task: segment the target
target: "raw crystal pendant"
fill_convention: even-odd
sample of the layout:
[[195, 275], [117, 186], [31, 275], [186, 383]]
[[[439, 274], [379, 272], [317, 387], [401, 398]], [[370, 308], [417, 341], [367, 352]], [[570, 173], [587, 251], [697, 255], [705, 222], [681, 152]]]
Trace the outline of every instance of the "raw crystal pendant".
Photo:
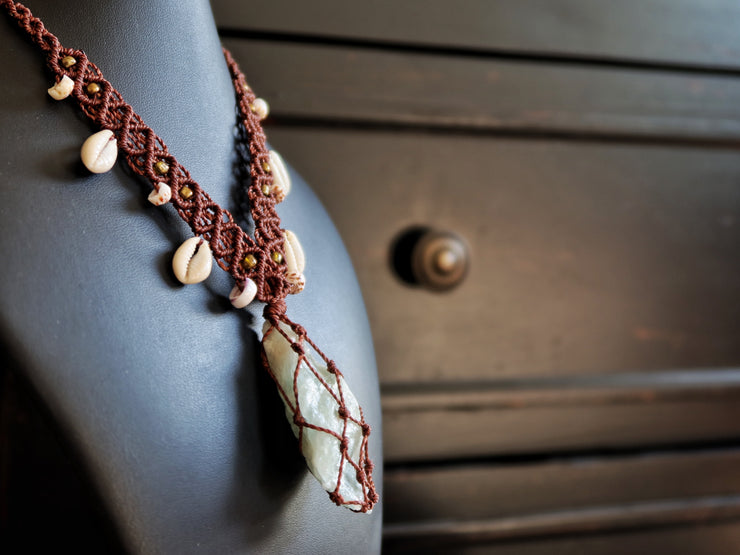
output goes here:
[[372, 464], [368, 456], [368, 436], [371, 428], [364, 422], [361, 408], [336, 366], [317, 350], [300, 327], [280, 320], [278, 328], [268, 321], [264, 325], [262, 343], [270, 372], [277, 385], [286, 408], [286, 414], [310, 470], [335, 503], [359, 512], [370, 512], [378, 498], [372, 479]]

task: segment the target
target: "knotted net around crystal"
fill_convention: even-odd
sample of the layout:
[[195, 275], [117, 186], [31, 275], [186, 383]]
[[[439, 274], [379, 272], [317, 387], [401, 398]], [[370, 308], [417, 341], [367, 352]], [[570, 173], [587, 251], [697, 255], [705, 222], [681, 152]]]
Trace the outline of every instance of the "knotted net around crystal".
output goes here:
[[310, 470], [325, 489], [333, 502], [359, 512], [370, 512], [378, 498], [372, 478], [373, 465], [368, 454], [369, 425], [365, 422], [362, 410], [338, 368], [315, 346], [302, 327], [290, 321], [284, 314], [270, 316], [266, 314], [262, 343], [265, 365], [276, 384], [286, 409], [286, 414]]

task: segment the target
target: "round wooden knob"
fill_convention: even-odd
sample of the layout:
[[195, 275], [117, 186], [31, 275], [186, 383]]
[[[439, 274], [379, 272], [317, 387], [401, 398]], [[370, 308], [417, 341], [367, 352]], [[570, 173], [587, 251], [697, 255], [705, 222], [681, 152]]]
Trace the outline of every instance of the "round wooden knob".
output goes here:
[[421, 235], [411, 251], [411, 267], [416, 282], [420, 285], [429, 289], [440, 291], [454, 288], [462, 282], [467, 274], [469, 263], [468, 249], [463, 239], [459, 235], [449, 232], [430, 230]]

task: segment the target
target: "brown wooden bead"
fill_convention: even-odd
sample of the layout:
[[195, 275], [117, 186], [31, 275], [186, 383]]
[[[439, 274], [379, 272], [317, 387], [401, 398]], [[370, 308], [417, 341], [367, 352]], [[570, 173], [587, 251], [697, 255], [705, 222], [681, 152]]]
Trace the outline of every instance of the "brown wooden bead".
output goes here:
[[154, 169], [157, 174], [162, 175], [166, 174], [169, 171], [170, 167], [165, 161], [161, 160], [154, 164]]
[[240, 264], [245, 269], [252, 269], [257, 266], [258, 261], [256, 256], [250, 253], [245, 256], [242, 260]]

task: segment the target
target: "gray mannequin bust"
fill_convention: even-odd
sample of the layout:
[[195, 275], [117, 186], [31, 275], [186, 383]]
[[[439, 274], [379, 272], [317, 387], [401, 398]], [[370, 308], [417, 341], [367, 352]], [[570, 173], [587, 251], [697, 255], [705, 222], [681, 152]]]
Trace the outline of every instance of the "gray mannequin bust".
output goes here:
[[[92, 175], [79, 164], [79, 146], [95, 130], [71, 103], [53, 101], [45, 92], [51, 84], [42, 54], [4, 13], [0, 19], [0, 120], [2, 127], [0, 158], [1, 215], [0, 338], [5, 366], [27, 390], [63, 441], [100, 504], [122, 551], [149, 553], [379, 553], [382, 505], [366, 516], [336, 506], [308, 472], [293, 437], [276, 390], [260, 363], [261, 304], [237, 312], [227, 301], [232, 279], [217, 268], [203, 284], [183, 286], [171, 274], [171, 254], [191, 234], [170, 206], [154, 207], [147, 200], [149, 187], [119, 164], [106, 174]], [[233, 91], [208, 3], [204, 0], [111, 2], [30, 0], [26, 4], [67, 47], [82, 48], [214, 200], [236, 214], [238, 203], [234, 165], [236, 112]], [[382, 499], [382, 442], [377, 374], [365, 309], [349, 258], [326, 212], [305, 183], [292, 171], [293, 191], [278, 208], [283, 227], [296, 231], [307, 254], [306, 291], [288, 299], [288, 312], [337, 363], [364, 408], [366, 421], [373, 426], [369, 453], [376, 464], [375, 481]]]

